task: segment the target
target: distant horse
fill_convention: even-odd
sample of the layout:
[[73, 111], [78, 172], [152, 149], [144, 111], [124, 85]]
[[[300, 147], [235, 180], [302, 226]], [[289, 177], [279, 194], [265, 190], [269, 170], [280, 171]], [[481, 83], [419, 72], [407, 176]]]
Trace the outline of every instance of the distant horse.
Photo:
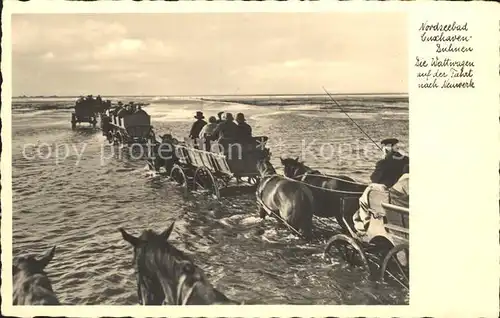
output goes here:
[[257, 162], [257, 169], [260, 174], [261, 178], [256, 190], [257, 201], [260, 207], [260, 217], [264, 219], [267, 214], [266, 209], [278, 215], [297, 231], [298, 231], [308, 240], [312, 239], [312, 218], [315, 204], [311, 190], [305, 185], [277, 174], [277, 173], [267, 158]]
[[53, 290], [52, 285], [44, 269], [52, 259], [55, 253], [55, 246], [42, 256], [38, 257], [31, 255], [14, 258], [12, 267], [13, 275], [13, 305], [58, 305], [60, 304]]
[[[359, 202], [355, 199], [360, 197], [368, 185], [358, 183], [353, 179], [347, 176], [340, 175], [328, 176], [323, 174], [317, 170], [313, 170], [297, 159], [288, 158], [284, 159], [280, 158], [282, 165], [283, 163], [285, 176], [312, 185], [310, 188], [313, 194], [316, 205], [316, 209], [313, 213], [320, 217], [335, 217], [340, 226], [345, 230], [347, 230], [342, 218], [343, 214], [348, 222], [351, 222], [352, 216], [359, 208]], [[341, 211], [341, 197], [353, 197], [353, 199], [344, 201], [343, 211]]]
[[161, 305], [165, 303], [172, 305], [196, 305], [219, 304], [237, 304], [213, 287], [207, 279], [201, 269], [195, 265], [189, 257], [169, 243], [168, 239], [174, 227], [174, 222], [165, 230], [160, 235], [151, 230], [146, 230], [138, 237], [133, 236], [121, 228], [119, 229], [124, 240], [130, 243], [134, 249], [134, 255], [133, 262], [136, 274], [139, 302], [144, 305]]

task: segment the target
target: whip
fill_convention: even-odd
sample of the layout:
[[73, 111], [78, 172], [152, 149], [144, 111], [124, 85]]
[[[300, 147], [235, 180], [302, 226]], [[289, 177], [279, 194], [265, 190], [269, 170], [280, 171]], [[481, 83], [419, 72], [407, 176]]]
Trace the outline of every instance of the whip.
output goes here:
[[356, 125], [359, 130], [367, 136], [369, 140], [373, 142], [377, 147], [378, 149], [382, 151], [382, 149], [364, 130], [349, 116], [347, 112], [345, 112], [343, 108], [340, 105], [331, 95], [324, 87], [322, 87], [323, 89], [327, 94], [330, 98], [345, 115]]

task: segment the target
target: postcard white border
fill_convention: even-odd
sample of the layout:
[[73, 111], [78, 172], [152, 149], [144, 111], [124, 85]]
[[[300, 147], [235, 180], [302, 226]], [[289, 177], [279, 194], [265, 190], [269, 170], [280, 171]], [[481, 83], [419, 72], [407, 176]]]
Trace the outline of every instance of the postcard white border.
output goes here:
[[[500, 83], [497, 69], [488, 69], [498, 65], [498, 32], [496, 38], [490, 33], [498, 30], [499, 6], [494, 3], [479, 2], [475, 3], [439, 2], [426, 3], [378, 2], [225, 2], [221, 1], [161, 2], [104, 1], [87, 3], [38, 0], [27, 2], [5, 1], [2, 16], [2, 70], [4, 78], [2, 93], [2, 134], [3, 148], [1, 164], [2, 180], [2, 309], [3, 315], [26, 316], [136, 316], [312, 316], [448, 316], [453, 317], [490, 316], [498, 314], [498, 284], [499, 280], [498, 261], [498, 159], [500, 155], [498, 148], [498, 99]], [[12, 295], [7, 286], [11, 286], [12, 221], [11, 126], [11, 94], [10, 17], [12, 13], [73, 13], [244, 12], [317, 12], [322, 11], [361, 12], [407, 11], [411, 18], [410, 26], [410, 145], [412, 156], [412, 250], [411, 293], [409, 306], [302, 306], [294, 305], [216, 306], [164, 307], [116, 306], [63, 306], [55, 307], [11, 306]], [[433, 17], [443, 20], [465, 19], [475, 26], [474, 36], [485, 36], [481, 47], [478, 71], [482, 85], [480, 89], [455, 94], [417, 91], [412, 78], [412, 64], [418, 44], [415, 37], [415, 26], [423, 19]], [[426, 125], [430, 116], [437, 117], [443, 126], [441, 132]], [[468, 131], [461, 130], [456, 122], [463, 123]], [[440, 106], [454, 104], [452, 115], [449, 107]], [[442, 197], [438, 198], [436, 194], [440, 189]], [[442, 172], [443, 166], [450, 171]]]

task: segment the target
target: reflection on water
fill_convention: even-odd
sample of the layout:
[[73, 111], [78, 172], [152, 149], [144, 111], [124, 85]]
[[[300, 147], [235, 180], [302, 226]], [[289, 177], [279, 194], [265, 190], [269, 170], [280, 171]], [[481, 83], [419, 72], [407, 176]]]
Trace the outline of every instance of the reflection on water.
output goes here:
[[[396, 286], [370, 281], [364, 273], [350, 267], [341, 260], [325, 261], [322, 254], [325, 242], [334, 232], [336, 224], [327, 220], [327, 228], [318, 225], [319, 242], [307, 244], [291, 235], [289, 231], [270, 218], [262, 222], [258, 217], [254, 196], [249, 194], [224, 198], [219, 203], [197, 192], [184, 198], [182, 190], [145, 170], [145, 163], [140, 160], [132, 160], [117, 150], [113, 157], [102, 161], [101, 154], [106, 141], [99, 133], [88, 130], [71, 131], [69, 110], [26, 111], [26, 107], [13, 113], [13, 253], [41, 252], [51, 245], [57, 245], [56, 256], [47, 271], [62, 302], [68, 304], [115, 304], [128, 305], [137, 303], [135, 276], [131, 265], [132, 250], [122, 239], [117, 229], [122, 226], [135, 235], [145, 228], [164, 230], [174, 219], [177, 223], [171, 238], [176, 246], [191, 254], [213, 283], [229, 297], [249, 303], [284, 304], [399, 304], [407, 302], [407, 293]], [[275, 108], [191, 101], [152, 103], [146, 110], [151, 114], [157, 134], [171, 132], [178, 137], [186, 136], [196, 110], [203, 110], [206, 117], [221, 111], [244, 112], [256, 135], [267, 135], [273, 156], [272, 163], [279, 168], [279, 156], [300, 156], [308, 165], [329, 173], [342, 173], [366, 182], [379, 155], [375, 148], [343, 114], [328, 110], [296, 106], [292, 109], [279, 111]], [[366, 101], [366, 112], [352, 116], [374, 140], [395, 136], [408, 144], [408, 109], [390, 110], [370, 107]], [[46, 157], [49, 150], [68, 143], [72, 148], [67, 158], [40, 159], [34, 146], [44, 144]], [[25, 153], [35, 158], [30, 160], [23, 158], [23, 145], [30, 143]]]

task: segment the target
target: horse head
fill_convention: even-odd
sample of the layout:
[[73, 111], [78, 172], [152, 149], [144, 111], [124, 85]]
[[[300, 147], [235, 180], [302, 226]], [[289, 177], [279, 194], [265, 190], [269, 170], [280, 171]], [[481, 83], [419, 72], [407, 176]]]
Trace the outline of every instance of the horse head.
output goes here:
[[173, 229], [175, 221], [166, 230], [159, 234], [151, 230], [146, 230], [138, 237], [128, 234], [123, 228], [119, 229], [124, 240], [130, 243], [134, 249], [133, 261], [136, 274], [139, 301], [144, 305], [160, 305], [165, 302], [172, 305], [199, 304], [212, 304], [221, 299], [220, 295], [207, 280], [202, 270], [185, 254], [171, 245], [168, 239]]
[[54, 257], [56, 246], [54, 246], [43, 254], [38, 256], [32, 255], [21, 256], [13, 259], [12, 269], [13, 277], [13, 303], [16, 305], [34, 305], [38, 304], [51, 305], [58, 305], [59, 301], [53, 291], [51, 282], [44, 270]]
[[56, 247], [54, 246], [49, 250], [42, 255], [37, 256], [33, 255], [29, 255], [17, 257], [13, 259], [13, 274], [14, 276], [20, 272], [24, 272], [31, 275], [36, 274], [45, 274], [44, 271], [45, 267], [50, 263], [54, 256]]
[[293, 178], [302, 174], [307, 170], [305, 166], [302, 162], [299, 161], [299, 157], [293, 158], [282, 158], [280, 157], [281, 162], [284, 167], [284, 173], [286, 177]]

